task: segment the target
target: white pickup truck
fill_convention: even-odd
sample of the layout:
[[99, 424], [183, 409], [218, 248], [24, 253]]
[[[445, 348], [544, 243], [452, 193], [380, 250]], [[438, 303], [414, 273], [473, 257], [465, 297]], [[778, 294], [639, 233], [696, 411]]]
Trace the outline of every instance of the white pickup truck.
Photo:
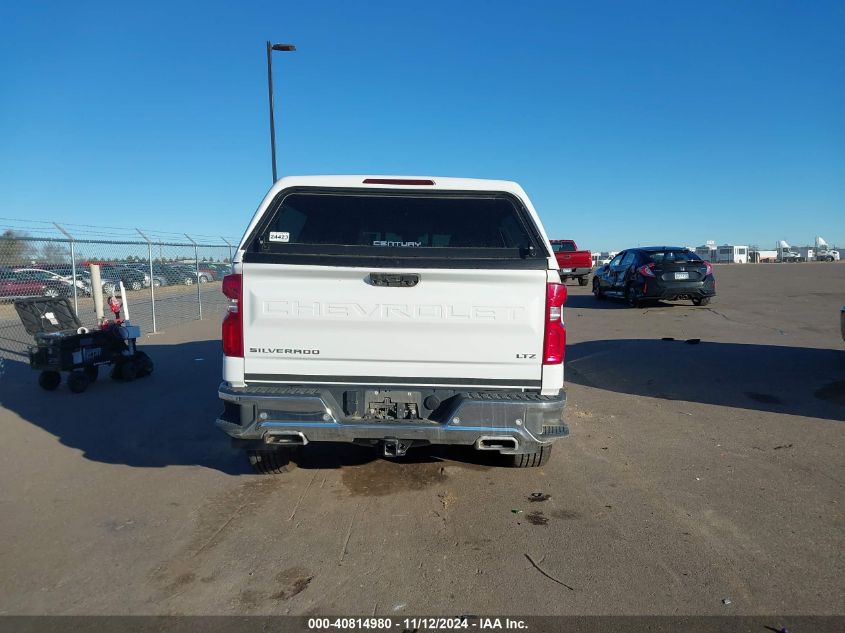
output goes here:
[[345, 176], [283, 177], [272, 187], [252, 219], [233, 259], [233, 273], [223, 279], [223, 292], [231, 302], [222, 326], [223, 380], [218, 391], [225, 407], [216, 424], [247, 452], [255, 471], [271, 474], [285, 470], [292, 449], [313, 442], [350, 442], [378, 447], [385, 456], [400, 457], [411, 447], [432, 444], [465, 445], [506, 455], [505, 461], [521, 468], [545, 464], [554, 441], [569, 434], [564, 419], [563, 363], [565, 342], [563, 307], [567, 296], [551, 246], [537, 214], [523, 189], [514, 182], [470, 179]]

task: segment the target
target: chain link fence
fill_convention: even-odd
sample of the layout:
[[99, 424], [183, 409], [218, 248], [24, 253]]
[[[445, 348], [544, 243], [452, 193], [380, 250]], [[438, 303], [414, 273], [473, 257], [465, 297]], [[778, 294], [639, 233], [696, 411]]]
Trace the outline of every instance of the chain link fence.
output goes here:
[[[19, 236], [7, 231], [0, 239], [0, 358], [23, 358], [32, 339], [19, 320], [14, 307], [15, 299], [43, 296], [68, 298], [83, 325], [90, 327], [96, 323], [93, 293], [99, 291], [107, 298], [120, 293], [119, 284], [123, 281], [132, 324], [139, 325], [144, 333], [154, 333], [186, 321], [222, 317], [227, 302], [221, 291], [222, 277], [228, 273], [235, 246], [231, 244], [198, 243], [186, 235], [187, 241], [72, 239], [68, 238]], [[90, 264], [99, 264], [101, 274], [101, 289], [92, 289]]]

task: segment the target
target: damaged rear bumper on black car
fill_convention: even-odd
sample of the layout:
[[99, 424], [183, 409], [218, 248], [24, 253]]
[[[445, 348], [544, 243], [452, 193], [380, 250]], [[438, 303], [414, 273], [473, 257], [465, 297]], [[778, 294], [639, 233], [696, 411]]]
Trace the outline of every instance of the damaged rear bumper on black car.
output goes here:
[[710, 278], [704, 281], [698, 281], [681, 283], [675, 282], [666, 282], [650, 280], [643, 284], [642, 289], [642, 299], [656, 299], [671, 300], [713, 297], [716, 293], [714, 280]]
[[[565, 391], [547, 397], [535, 392], [492, 390], [475, 391], [406, 387], [386, 389], [382, 387], [345, 387], [325, 385], [249, 385], [243, 388], [235, 388], [224, 382], [219, 386], [219, 396], [224, 403], [224, 411], [216, 422], [217, 426], [233, 438], [233, 442], [246, 447], [268, 445], [301, 445], [313, 442], [373, 443], [400, 440], [404, 446], [431, 444], [474, 446], [478, 450], [493, 450], [505, 454], [530, 453], [570, 433], [563, 417], [566, 399]], [[385, 401], [392, 405], [387, 416], [383, 407]], [[405, 419], [391, 417], [397, 410]], [[374, 408], [373, 400], [380, 401]]]

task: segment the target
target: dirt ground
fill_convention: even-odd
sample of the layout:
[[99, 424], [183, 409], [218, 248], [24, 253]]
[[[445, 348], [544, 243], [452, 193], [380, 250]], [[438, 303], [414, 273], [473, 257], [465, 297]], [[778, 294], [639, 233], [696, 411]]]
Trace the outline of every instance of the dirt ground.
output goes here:
[[663, 304], [639, 310], [596, 300], [585, 289], [570, 284], [566, 373], [571, 436], [558, 443], [547, 467], [527, 470], [502, 469], [492, 457], [458, 450], [418, 450], [401, 461], [386, 461], [359, 447], [311, 445], [292, 472], [269, 478], [250, 474], [244, 459], [214, 427], [220, 369], [217, 319], [192, 323], [143, 340], [158, 369], [153, 376], [128, 385], [101, 380], [82, 395], [38, 390], [35, 373], [22, 363], [6, 359], [0, 379], [0, 614], [486, 614], [845, 614], [842, 585], [845, 388], [845, 344], [839, 334], [839, 309], [845, 301], [845, 264], [717, 266], [718, 296], [708, 308]]

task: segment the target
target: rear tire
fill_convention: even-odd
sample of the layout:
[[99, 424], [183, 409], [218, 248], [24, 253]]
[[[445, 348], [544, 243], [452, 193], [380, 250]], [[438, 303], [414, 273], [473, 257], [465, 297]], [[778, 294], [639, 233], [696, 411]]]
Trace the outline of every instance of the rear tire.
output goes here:
[[705, 306], [709, 304], [710, 302], [710, 297], [697, 297], [692, 299], [692, 302], [694, 306]]
[[142, 282], [136, 281], [135, 281], [131, 283], [131, 290], [136, 291], [140, 291], [143, 287], [143, 286]]
[[637, 292], [633, 286], [628, 286], [625, 295], [626, 302], [629, 307], [634, 308], [638, 308], [642, 307], [642, 301], [639, 296]]
[[140, 351], [136, 353], [135, 358], [139, 368], [138, 377], [144, 377], [150, 375], [154, 369], [154, 365], [152, 359], [144, 352]]
[[578, 278], [579, 287], [580, 286], [586, 286], [588, 283], [588, 278], [585, 276], [583, 276]]
[[40, 372], [38, 380], [39, 386], [43, 389], [49, 391], [55, 390], [61, 382], [61, 374], [56, 371], [45, 370]]
[[120, 369], [120, 375], [123, 380], [128, 382], [133, 380], [139, 376], [140, 367], [138, 362], [134, 360], [128, 360], [121, 364]]
[[282, 449], [260, 450], [248, 450], [247, 454], [250, 465], [257, 474], [281, 474], [287, 472], [290, 468], [290, 459], [291, 453], [289, 449], [281, 448]]
[[594, 296], [597, 300], [601, 300], [605, 299], [604, 291], [602, 290], [598, 279], [594, 278], [593, 280], [592, 291]]
[[67, 381], [68, 388], [74, 393], [82, 393], [88, 388], [90, 381], [87, 375], [84, 371], [74, 371], [69, 374]]
[[510, 466], [516, 468], [524, 468], [541, 467], [547, 463], [551, 454], [552, 449], [552, 445], [540, 445], [537, 451], [538, 452], [509, 455], [510, 461]]

